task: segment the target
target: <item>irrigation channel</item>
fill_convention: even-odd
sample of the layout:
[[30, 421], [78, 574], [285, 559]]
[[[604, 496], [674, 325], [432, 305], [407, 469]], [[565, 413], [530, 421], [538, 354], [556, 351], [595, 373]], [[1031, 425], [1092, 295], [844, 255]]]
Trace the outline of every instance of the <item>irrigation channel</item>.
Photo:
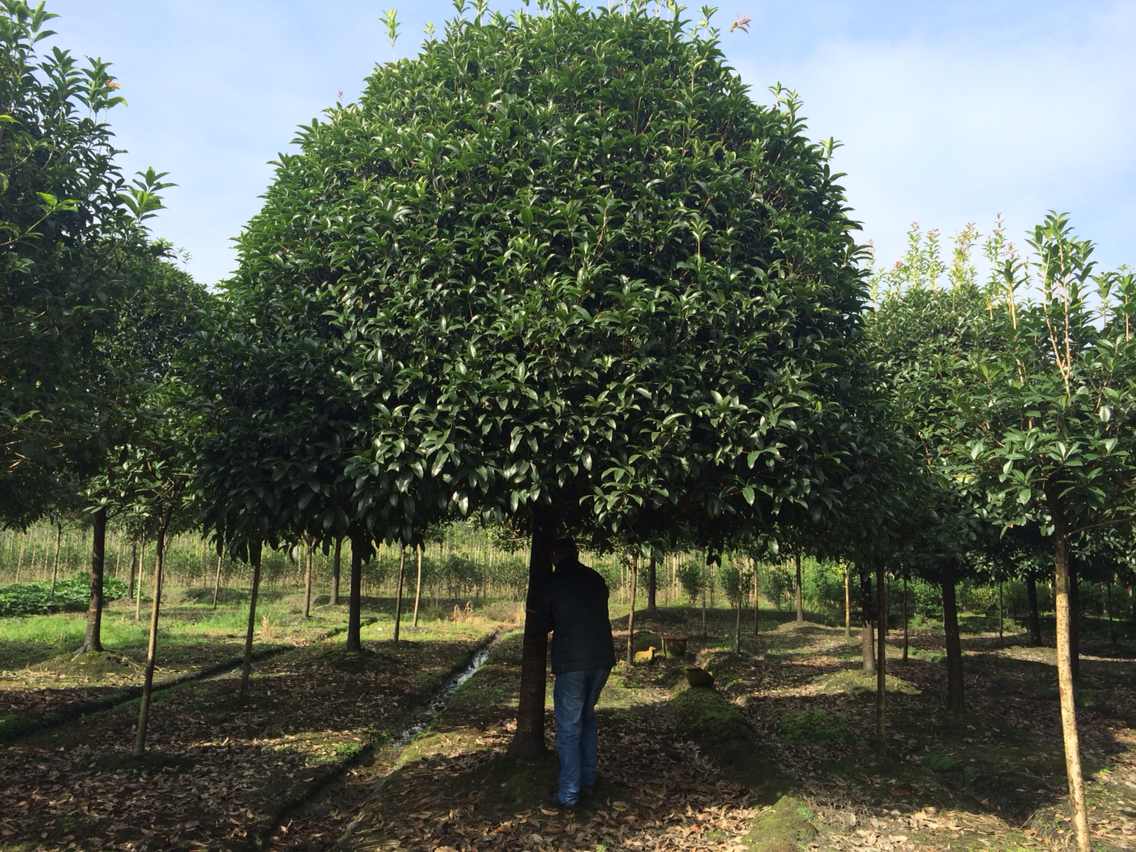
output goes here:
[[[342, 778], [353, 768], [371, 759], [377, 750], [381, 750], [385, 761], [393, 765], [403, 750], [417, 737], [424, 732], [438, 715], [447, 708], [457, 690], [477, 673], [489, 659], [493, 648], [501, 637], [501, 632], [495, 631], [478, 645], [462, 667], [457, 669], [425, 704], [419, 704], [411, 722], [397, 734], [389, 738], [379, 738], [342, 762], [329, 766], [326, 772], [312, 781], [300, 795], [281, 804], [275, 813], [267, 829], [258, 835], [249, 846], [255, 849], [265, 849], [271, 846], [273, 837], [288, 818], [317, 799], [330, 786]], [[380, 788], [386, 776], [377, 779], [373, 789]], [[352, 826], [348, 826], [346, 834], [350, 833]]]

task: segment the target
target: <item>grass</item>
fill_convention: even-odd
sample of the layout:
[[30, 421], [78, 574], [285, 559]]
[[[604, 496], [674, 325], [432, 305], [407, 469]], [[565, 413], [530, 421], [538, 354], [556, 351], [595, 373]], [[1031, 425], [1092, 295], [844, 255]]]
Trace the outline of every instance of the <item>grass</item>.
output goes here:
[[[846, 669], [822, 675], [813, 680], [812, 684], [820, 695], [848, 694], [852, 695], [875, 694], [877, 687], [877, 675], [858, 669]], [[912, 695], [919, 695], [922, 690], [897, 676], [887, 675], [885, 680], [888, 693], [900, 693]]]

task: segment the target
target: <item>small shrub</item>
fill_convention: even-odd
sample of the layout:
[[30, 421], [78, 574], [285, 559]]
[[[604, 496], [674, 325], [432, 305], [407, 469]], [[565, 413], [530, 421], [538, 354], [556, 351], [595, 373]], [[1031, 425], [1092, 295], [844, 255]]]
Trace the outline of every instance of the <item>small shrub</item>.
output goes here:
[[704, 565], [698, 562], [689, 561], [681, 564], [678, 569], [678, 579], [692, 606], [696, 604], [705, 585], [708, 575]]

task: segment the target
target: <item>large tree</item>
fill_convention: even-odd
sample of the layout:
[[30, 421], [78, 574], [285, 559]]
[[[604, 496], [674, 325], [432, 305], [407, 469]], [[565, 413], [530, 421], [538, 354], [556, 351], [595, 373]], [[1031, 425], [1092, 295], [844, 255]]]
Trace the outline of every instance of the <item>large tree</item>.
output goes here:
[[651, 16], [640, 3], [619, 12], [552, 2], [541, 15], [486, 16], [454, 21], [414, 59], [377, 67], [359, 103], [338, 107], [300, 133], [301, 153], [280, 162], [276, 185], [289, 187], [257, 223], [264, 272], [318, 300], [332, 294], [331, 317], [347, 343], [348, 377], [366, 418], [351, 472], [358, 507], [371, 529], [416, 531], [442, 512], [510, 517], [533, 534], [517, 754], [542, 751], [546, 630], [534, 613], [549, 569], [549, 545], [558, 531], [574, 531], [594, 541], [655, 541], [679, 514], [687, 523], [771, 524], [782, 511], [802, 512], [831, 498], [850, 443], [844, 409], [855, 396], [848, 367], [865, 292], [851, 222], [825, 146], [808, 141], [795, 96], [779, 88], [776, 106], [760, 107], [723, 59], [715, 30]]

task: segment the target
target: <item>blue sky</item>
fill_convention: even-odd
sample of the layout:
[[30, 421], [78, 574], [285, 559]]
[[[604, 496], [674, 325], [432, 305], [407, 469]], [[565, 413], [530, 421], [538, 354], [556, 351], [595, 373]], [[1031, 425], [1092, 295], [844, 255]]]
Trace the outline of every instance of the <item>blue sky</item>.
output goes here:
[[[1015, 242], [1051, 208], [1069, 211], [1079, 233], [1096, 241], [1103, 267], [1136, 263], [1136, 2], [868, 2], [740, 0], [722, 8], [715, 21], [725, 30], [738, 14], [752, 17], [750, 32], [723, 34], [724, 52], [760, 101], [769, 101], [767, 86], [777, 81], [800, 91], [813, 138], [834, 136], [845, 145], [835, 156], [853, 207], [882, 264], [899, 257], [911, 221], [953, 233], [972, 220], [985, 230], [1000, 211]], [[373, 64], [416, 53], [427, 21], [439, 26], [454, 13], [451, 3], [425, 0], [406, 5], [338, 0], [48, 0], [60, 47], [110, 60], [129, 104], [110, 113], [129, 170], [155, 165], [178, 183], [153, 229], [189, 254], [188, 269], [203, 282], [213, 284], [234, 268], [233, 238], [257, 210], [272, 173], [268, 161], [289, 147], [296, 126], [317, 116], [339, 96], [354, 99]], [[403, 32], [392, 49], [379, 19], [385, 7], [397, 7]]]

